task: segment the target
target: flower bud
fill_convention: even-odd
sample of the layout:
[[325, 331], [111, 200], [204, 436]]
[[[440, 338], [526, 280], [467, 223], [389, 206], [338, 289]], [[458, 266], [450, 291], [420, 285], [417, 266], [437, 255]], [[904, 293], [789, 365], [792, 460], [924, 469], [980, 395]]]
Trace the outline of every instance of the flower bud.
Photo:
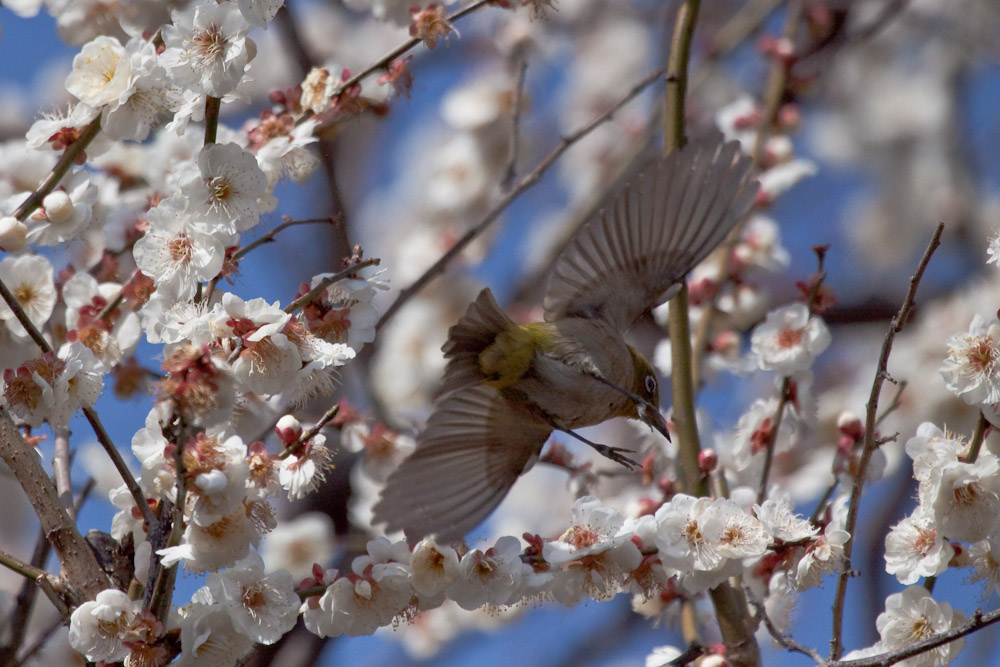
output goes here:
[[849, 411], [843, 411], [838, 417], [837, 422], [837, 426], [842, 434], [851, 438], [855, 441], [860, 440], [864, 433], [864, 427], [860, 419], [853, 413]]
[[43, 200], [43, 206], [48, 220], [54, 224], [62, 224], [71, 220], [74, 214], [74, 206], [68, 194], [64, 191], [59, 190], [48, 194]]
[[698, 465], [702, 473], [707, 474], [715, 470], [718, 464], [718, 457], [716, 453], [713, 449], [705, 449], [700, 451], [698, 457]]
[[16, 252], [22, 249], [26, 243], [27, 228], [23, 223], [12, 216], [3, 216], [0, 220], [0, 248], [7, 252]]
[[276, 433], [281, 440], [286, 444], [291, 444], [297, 441], [301, 437], [303, 430], [301, 424], [298, 419], [291, 415], [285, 415], [278, 420], [275, 429]]

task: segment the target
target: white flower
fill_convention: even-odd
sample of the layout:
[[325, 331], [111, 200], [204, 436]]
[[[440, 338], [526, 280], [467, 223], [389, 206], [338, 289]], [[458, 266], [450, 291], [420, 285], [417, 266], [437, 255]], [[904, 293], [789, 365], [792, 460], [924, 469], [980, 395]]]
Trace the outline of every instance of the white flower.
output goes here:
[[984, 404], [994, 404], [1000, 401], [1000, 364], [996, 363], [1000, 355], [1000, 322], [995, 318], [987, 322], [977, 313], [973, 318], [968, 332], [954, 335], [948, 339], [948, 355], [942, 364], [940, 371], [946, 382], [947, 388], [969, 405]]
[[57, 354], [47, 353], [38, 358], [27, 361], [14, 372], [5, 373], [5, 394], [10, 410], [35, 428], [46, 420], [55, 428], [66, 426], [71, 416], [82, 407], [93, 407], [103, 387], [103, 376], [100, 363], [89, 349], [80, 343], [74, 342], [62, 346]]
[[259, 222], [260, 208], [257, 200], [264, 195], [267, 187], [267, 179], [254, 157], [236, 144], [223, 144], [211, 144], [204, 147], [198, 155], [198, 173], [191, 176], [182, 185], [182, 194], [190, 200], [192, 211], [205, 220], [220, 223], [232, 233], [246, 231]]
[[915, 436], [907, 441], [905, 448], [906, 453], [913, 461], [913, 476], [923, 486], [931, 484], [934, 477], [945, 463], [958, 462], [964, 446], [961, 441], [951, 438], [933, 423], [924, 421], [917, 429]]
[[259, 28], [266, 28], [268, 24], [275, 16], [284, 3], [284, 0], [238, 0], [238, 6], [245, 19], [252, 25]]
[[181, 86], [190, 87], [208, 95], [219, 97], [234, 91], [240, 82], [255, 50], [253, 42], [245, 38], [250, 26], [235, 3], [218, 3], [213, 0], [201, 0], [171, 13], [173, 25], [164, 26], [161, 33], [166, 48], [161, 57], [172, 78]]
[[115, 37], [100, 36], [87, 43], [74, 58], [72, 71], [65, 81], [66, 90], [83, 102], [93, 107], [98, 107], [118, 100], [134, 82], [131, 76], [131, 62], [119, 41]]
[[167, 112], [179, 102], [179, 94], [169, 83], [165, 69], [159, 60], [154, 44], [140, 37], [134, 37], [126, 44], [124, 57], [129, 60], [130, 85], [119, 97], [109, 102], [102, 111], [101, 128], [111, 139], [141, 141], [147, 137], [152, 126]]
[[300, 602], [295, 592], [291, 574], [284, 570], [266, 574], [261, 557], [253, 553], [245, 559], [221, 573], [210, 573], [206, 579], [206, 587], [214, 602], [220, 604], [229, 615], [235, 629], [260, 644], [273, 644], [295, 626]]
[[182, 608], [180, 625], [181, 635], [181, 654], [178, 660], [170, 664], [176, 667], [233, 667], [254, 648], [254, 641], [234, 627], [231, 617], [223, 605], [197, 601]]
[[[341, 280], [330, 285], [325, 289], [320, 297], [312, 301], [304, 308], [305, 320], [310, 331], [328, 342], [345, 344], [356, 351], [375, 338], [375, 325], [378, 319], [378, 313], [372, 303], [378, 289], [387, 289], [386, 283], [379, 279], [378, 274], [368, 277], [358, 276]], [[319, 274], [312, 279], [310, 289], [314, 288], [332, 274]]]
[[813, 537], [817, 534], [819, 529], [808, 520], [795, 515], [788, 499], [784, 498], [768, 498], [763, 504], [755, 507], [755, 511], [765, 530], [775, 538], [788, 542], [796, 542]]
[[985, 581], [992, 591], [1000, 592], [1000, 540], [991, 537], [970, 545], [968, 555], [970, 564], [974, 571], [969, 582]]
[[326, 438], [321, 434], [317, 434], [307, 443], [302, 446], [299, 451], [288, 456], [281, 461], [278, 471], [278, 479], [280, 484], [288, 493], [289, 499], [294, 500], [303, 498], [317, 488], [325, 479], [326, 473], [331, 466], [332, 454], [325, 446]]
[[954, 552], [951, 544], [940, 535], [932, 521], [918, 509], [913, 515], [905, 518], [893, 527], [885, 538], [885, 549], [886, 571], [890, 574], [894, 574], [899, 582], [908, 585], [917, 582], [919, 578], [937, 576], [946, 570]]
[[185, 444], [184, 456], [186, 465], [185, 474], [190, 481], [188, 499], [192, 522], [202, 527], [212, 525], [243, 506], [247, 494], [248, 464], [246, 458], [248, 450], [239, 436], [232, 436], [220, 442], [219, 438], [202, 433]]
[[[408, 568], [400, 562], [387, 562], [366, 555], [355, 559], [352, 565], [353, 573], [334, 581], [315, 605], [308, 602], [304, 605], [303, 620], [308, 629], [321, 637], [345, 635], [358, 636], [371, 634], [379, 627], [389, 624], [409, 608], [413, 595]], [[388, 541], [369, 541], [369, 551], [388, 545]]]
[[136, 242], [133, 252], [137, 267], [147, 276], [152, 278], [162, 296], [177, 301], [189, 301], [196, 293], [198, 284], [216, 276], [222, 268], [225, 254], [223, 242], [207, 228], [193, 219], [185, 200], [178, 195], [161, 202], [148, 212], [149, 229], [145, 235]]
[[[0, 279], [8, 288], [35, 327], [40, 328], [47, 322], [53, 311], [57, 297], [55, 289], [52, 264], [42, 256], [25, 255], [25, 256], [8, 256], [0, 260]], [[4, 303], [0, 301], [0, 319], [12, 333], [21, 338], [27, 338], [27, 332], [15, 317], [13, 311]]]
[[109, 589], [99, 592], [94, 601], [85, 602], [74, 610], [70, 618], [69, 640], [72, 647], [93, 662], [116, 662], [122, 660], [129, 655], [130, 649], [123, 644], [136, 616], [142, 608], [142, 600], [131, 600], [126, 593], [115, 589]]
[[270, 188], [274, 187], [283, 176], [297, 183], [302, 183], [313, 173], [319, 164], [319, 160], [306, 146], [317, 141], [314, 132], [320, 123], [316, 118], [310, 118], [298, 124], [280, 122], [285, 116], [262, 119], [259, 125], [249, 131], [258, 164], [265, 174]]
[[716, 544], [719, 551], [723, 556], [733, 559], [755, 558], [762, 555], [770, 543], [771, 537], [757, 518], [745, 511], [733, 501], [725, 498], [719, 498], [714, 501], [700, 519], [701, 529], [706, 539]]
[[971, 542], [976, 542], [994, 534], [1000, 524], [1000, 464], [995, 456], [982, 453], [975, 463], [951, 462], [942, 464], [934, 473], [929, 484], [921, 484], [920, 493], [921, 502], [940, 532], [946, 537]]
[[546, 542], [543, 546], [543, 556], [546, 561], [552, 563], [564, 563], [613, 549], [627, 543], [635, 547], [630, 541], [630, 533], [622, 531], [624, 520], [620, 512], [592, 496], [584, 496], [575, 501], [572, 508], [573, 524], [556, 541]]
[[784, 376], [789, 376], [800, 371], [808, 370], [817, 356], [826, 349], [831, 339], [829, 331], [820, 317], [811, 317], [807, 305], [800, 303], [796, 303], [773, 311], [768, 314], [764, 322], [756, 327], [751, 336], [751, 349], [759, 358], [760, 367], [764, 370], [773, 370]]
[[208, 526], [199, 526], [193, 522], [187, 524], [181, 545], [160, 549], [157, 554], [161, 556], [163, 565], [167, 567], [183, 560], [188, 571], [196, 573], [230, 567], [249, 554], [251, 545], [257, 546], [261, 533], [274, 527], [273, 511], [266, 502], [248, 500], [231, 514]]
[[735, 471], [755, 470], [760, 467], [752, 464], [757, 463], [762, 464], [768, 443], [774, 436], [774, 453], [779, 454], [790, 451], [797, 445], [802, 427], [800, 418], [791, 402], [785, 402], [779, 430], [776, 437], [773, 434], [779, 401], [777, 397], [756, 399], [736, 423], [734, 436], [727, 442], [723, 454]]
[[486, 604], [495, 605], [506, 605], [519, 599], [521, 589], [525, 579], [531, 571], [531, 567], [520, 560], [520, 542], [512, 536], [505, 536], [500, 538], [494, 546], [485, 552], [475, 549], [469, 551], [462, 558], [459, 565], [459, 578], [445, 589], [447, 596], [461, 607], [470, 611]]
[[760, 184], [760, 196], [772, 201], [804, 179], [816, 174], [818, 170], [816, 164], [810, 160], [802, 159], [793, 159], [774, 166], [758, 175], [758, 180]]
[[307, 512], [278, 524], [273, 531], [267, 534], [261, 546], [261, 555], [268, 571], [283, 569], [289, 571], [297, 580], [312, 575], [313, 564], [326, 565], [332, 558], [336, 548], [336, 540], [333, 522], [325, 512]]
[[413, 549], [410, 560], [411, 573], [411, 582], [415, 591], [421, 595], [429, 597], [442, 593], [459, 575], [459, 559], [456, 551], [452, 547], [439, 545], [431, 539], [425, 539], [417, 544]]
[[110, 368], [135, 349], [141, 335], [138, 315], [133, 312], [120, 314], [113, 312], [105, 319], [98, 319], [97, 315], [121, 293], [122, 286], [116, 283], [100, 283], [89, 273], [80, 272], [74, 275], [63, 285], [62, 294], [66, 307], [66, 320], [67, 336], [72, 340], [78, 340], [92, 350], [106, 370]]
[[[906, 647], [952, 628], [965, 620], [961, 613], [953, 610], [948, 603], [935, 601], [924, 587], [915, 585], [887, 597], [885, 611], [877, 617], [876, 624], [883, 646], [890, 651]], [[896, 664], [908, 667], [928, 667], [951, 664], [964, 645], [964, 639], [960, 639], [912, 657]]]
[[390, 430], [382, 422], [371, 426], [363, 421], [355, 421], [344, 426], [341, 433], [341, 445], [351, 452], [364, 452], [362, 464], [369, 475], [376, 481], [384, 482], [392, 471], [415, 449], [416, 442], [413, 437]]
[[827, 525], [823, 535], [807, 547], [805, 554], [799, 559], [791, 575], [790, 582], [795, 589], [800, 591], [821, 585], [823, 574], [833, 574], [840, 565], [843, 555], [843, 547], [850, 537], [849, 533], [842, 529], [839, 521], [833, 521]]
[[655, 514], [657, 524], [656, 545], [659, 549], [661, 561], [667, 566], [684, 572], [696, 569], [706, 571], [718, 569], [727, 559], [718, 551], [716, 544], [712, 544], [702, 533], [700, 519], [713, 501], [708, 498], [697, 498], [684, 494], [676, 494], [671, 500], [660, 507]]
[[30, 225], [27, 237], [28, 243], [44, 246], [56, 245], [77, 237], [87, 229], [93, 218], [93, 210], [99, 195], [99, 190], [91, 181], [89, 174], [82, 170], [76, 170], [69, 175], [59, 188], [45, 197], [42, 208], [29, 218]]
[[222, 310], [217, 314], [213, 327], [221, 334], [241, 338], [242, 346], [233, 365], [233, 371], [236, 378], [246, 391], [268, 395], [280, 393], [293, 381], [302, 365], [302, 360], [297, 346], [283, 332], [291, 317], [280, 309], [277, 302], [269, 304], [261, 298], [244, 301], [230, 292], [223, 295]]

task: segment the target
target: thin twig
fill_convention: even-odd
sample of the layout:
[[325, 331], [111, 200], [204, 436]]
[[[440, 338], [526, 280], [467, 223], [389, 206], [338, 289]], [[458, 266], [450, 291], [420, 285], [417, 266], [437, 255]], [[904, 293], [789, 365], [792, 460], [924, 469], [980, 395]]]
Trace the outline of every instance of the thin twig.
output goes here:
[[[330, 97], [336, 97], [368, 76], [377, 71], [385, 68], [397, 59], [423, 42], [420, 38], [415, 37], [406, 41], [346, 80], [334, 89]], [[456, 12], [446, 18], [449, 23], [453, 23], [484, 6], [488, 4], [493, 0], [480, 0]], [[317, 134], [321, 133], [323, 128], [321, 127], [316, 130]]]
[[744, 587], [744, 591], [748, 601], [762, 620], [772, 638], [780, 645], [790, 651], [800, 653], [811, 658], [818, 664], [822, 664], [824, 660], [817, 650], [805, 646], [796, 641], [791, 635], [777, 628], [767, 613], [764, 604], [754, 596], [748, 587]]
[[902, 330], [913, 306], [917, 288], [931, 257], [939, 244], [944, 227], [942, 222], [935, 231], [914, 273], [909, 280], [909, 288], [903, 302], [884, 339], [867, 408], [863, 448], [855, 475], [845, 527], [849, 537], [843, 548], [843, 557], [834, 600], [830, 660], [838, 660], [843, 652], [843, 617], [847, 584], [851, 567], [851, 555], [854, 543], [861, 496], [870, 460], [878, 445], [875, 436], [875, 425], [880, 394], [887, 375], [887, 365], [895, 334]]
[[23, 222], [41, 205], [45, 197], [52, 192], [99, 132], [101, 119], [99, 114], [82, 132], [79, 138], [67, 148], [56, 164], [42, 182], [14, 212], [12, 216]]
[[379, 265], [381, 259], [377, 258], [371, 258], [356, 263], [324, 279], [318, 284], [303, 295], [290, 303], [284, 308], [284, 312], [289, 313], [294, 313], [302, 307], [315, 299], [328, 287], [334, 283], [347, 277], [366, 267]]
[[516, 59], [517, 78], [516, 80], [509, 140], [509, 154], [508, 163], [501, 184], [502, 189], [506, 191], [510, 189], [514, 182], [517, 174], [517, 164], [519, 155], [520, 135], [520, 124], [527, 67], [527, 59], [522, 55]]
[[627, 93], [608, 109], [577, 130], [563, 137], [557, 145], [529, 172], [520, 178], [517, 182], [476, 225], [471, 228], [446, 252], [413, 283], [402, 290], [377, 323], [376, 329], [381, 330], [404, 304], [432, 280], [444, 271], [445, 267], [473, 240], [485, 231], [518, 196], [539, 182], [547, 170], [573, 145], [597, 127], [608, 120], [619, 110], [648, 87], [657, 81], [664, 73], [665, 69], [658, 69], [645, 77], [633, 86]]
[[149, 526], [154, 525], [157, 520], [151, 509], [143, 492], [131, 471], [105, 429], [94, 408], [85, 406], [81, 410], [90, 424], [99, 442], [105, 450], [119, 474], [122, 478], [139, 511]]
[[297, 450], [303, 443], [307, 443], [318, 434], [321, 429], [335, 417], [339, 412], [341, 404], [337, 403], [325, 413], [315, 425], [306, 431], [294, 442], [286, 447], [282, 452], [277, 455], [278, 460], [286, 458]]
[[896, 391], [890, 403], [876, 419], [874, 424], [878, 426], [893, 412], [901, 406], [901, 397], [908, 384], [908, 380], [900, 380], [896, 385]]
[[778, 434], [783, 418], [784, 410], [789, 401], [791, 388], [791, 381], [790, 377], [785, 377], [781, 385], [779, 402], [773, 420], [773, 426], [766, 445], [764, 466], [757, 498], [757, 504], [763, 504], [767, 496], [767, 489], [769, 476], [773, 461]]

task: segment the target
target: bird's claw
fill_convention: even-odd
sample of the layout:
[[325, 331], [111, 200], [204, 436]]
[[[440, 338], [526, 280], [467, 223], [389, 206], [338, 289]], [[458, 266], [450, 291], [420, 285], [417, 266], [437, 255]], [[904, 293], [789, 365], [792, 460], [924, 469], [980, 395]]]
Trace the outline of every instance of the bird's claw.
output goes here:
[[639, 468], [641, 464], [621, 453], [626, 452], [632, 453], [634, 450], [625, 448], [606, 446], [608, 445], [592, 445], [597, 452], [615, 462], [631, 470]]

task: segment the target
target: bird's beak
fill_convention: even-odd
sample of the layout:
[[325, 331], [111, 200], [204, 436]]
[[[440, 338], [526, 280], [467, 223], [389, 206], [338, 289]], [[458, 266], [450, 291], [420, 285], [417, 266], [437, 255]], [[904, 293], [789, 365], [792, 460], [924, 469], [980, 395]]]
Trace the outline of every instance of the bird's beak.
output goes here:
[[639, 406], [639, 413], [640, 419], [652, 428], [664, 436], [668, 442], [672, 442], [665, 420], [658, 408], [647, 402], [645, 402]]

